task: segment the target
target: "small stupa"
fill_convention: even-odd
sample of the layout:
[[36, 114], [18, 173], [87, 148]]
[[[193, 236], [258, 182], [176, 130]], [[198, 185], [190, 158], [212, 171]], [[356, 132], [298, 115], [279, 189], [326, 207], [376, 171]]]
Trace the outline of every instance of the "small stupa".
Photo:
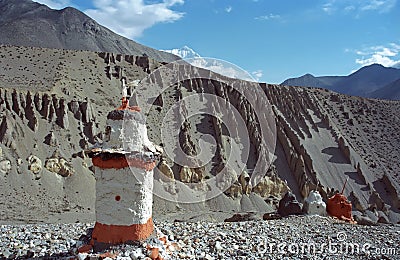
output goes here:
[[105, 131], [102, 142], [89, 151], [89, 155], [92, 159], [95, 171], [96, 187], [96, 202], [95, 206], [96, 216], [96, 222], [92, 234], [90, 244], [95, 251], [108, 246], [145, 240], [153, 233], [154, 228], [152, 218], [152, 210], [153, 170], [160, 155], [155, 146], [148, 138], [145, 118], [138, 106], [129, 106], [129, 99], [126, 79], [122, 77], [122, 105], [114, 110], [108, 113]]
[[337, 218], [343, 220], [347, 221], [354, 224], [354, 220], [352, 216], [352, 205], [350, 201], [348, 201], [347, 197], [343, 194], [348, 180], [348, 178], [347, 178], [344, 184], [342, 191], [339, 193], [337, 193], [328, 199], [326, 208], [329, 215]]
[[318, 191], [315, 190], [310, 192], [308, 197], [305, 199], [303, 207], [303, 212], [310, 215], [316, 215], [325, 216], [327, 215], [326, 208], [326, 204], [323, 200], [322, 197]]

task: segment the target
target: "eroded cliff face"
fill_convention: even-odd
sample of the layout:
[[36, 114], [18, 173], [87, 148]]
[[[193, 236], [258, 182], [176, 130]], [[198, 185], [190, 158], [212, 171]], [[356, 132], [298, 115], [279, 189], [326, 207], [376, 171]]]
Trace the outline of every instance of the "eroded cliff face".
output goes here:
[[[224, 193], [230, 197], [237, 198], [252, 193], [260, 195], [264, 200], [269, 201], [268, 197], [279, 197], [289, 189], [295, 193], [299, 200], [305, 199], [312, 190], [318, 190], [325, 199], [342, 190], [344, 183], [348, 180], [344, 192], [354, 204], [354, 208], [361, 211], [383, 211], [393, 216], [393, 221], [398, 221], [393, 212], [398, 213], [399, 193], [399, 182], [397, 173], [399, 165], [396, 159], [399, 155], [397, 149], [399, 142], [398, 126], [391, 123], [399, 121], [395, 113], [400, 103], [380, 100], [370, 100], [346, 96], [321, 89], [296, 88], [281, 86], [260, 84], [272, 107], [276, 122], [277, 140], [272, 167], [265, 171], [265, 178], [253, 187], [249, 178], [243, 177], [253, 172], [251, 158], [257, 158], [262, 150], [260, 146], [260, 132], [254, 112], [248, 102], [228, 85], [221, 84], [208, 80], [189, 80], [162, 94], [162, 100], [168, 100], [168, 97], [177, 96], [176, 102], [195, 93], [208, 93], [221, 97], [237, 108], [245, 122], [251, 143], [251, 157], [247, 165], [247, 171], [232, 173], [240, 178]], [[201, 149], [195, 140], [200, 140], [202, 134], [211, 132], [217, 142], [217, 149], [211, 165], [224, 165], [229, 151], [226, 144], [227, 134], [222, 123], [214, 117], [203, 116], [189, 118], [185, 121], [181, 142], [183, 148], [187, 154], [194, 154]], [[169, 108], [167, 104], [153, 114], [150, 113], [149, 121], [158, 126], [161, 119]], [[177, 177], [188, 183], [192, 174], [190, 169], [183, 169]], [[205, 177], [215, 174], [219, 168], [207, 167]], [[152, 131], [152, 138], [158, 141], [159, 133]], [[179, 172], [179, 166], [169, 162], [173, 169]], [[235, 117], [231, 116], [230, 124], [235, 125]], [[376, 133], [371, 139], [371, 131]], [[383, 154], [388, 154], [386, 159]]]
[[[121, 56], [112, 54], [31, 48], [0, 46], [0, 147], [2, 152], [0, 162], [0, 183], [2, 212], [0, 218], [4, 220], [57, 221], [59, 214], [94, 212], [94, 178], [91, 170], [91, 162], [83, 151], [101, 139], [107, 112], [118, 105], [120, 97], [120, 79], [123, 75], [132, 78], [143, 77], [151, 62], [135, 61], [131, 62], [132, 56], [124, 56], [120, 63]], [[126, 73], [115, 62], [134, 67]], [[108, 82], [105, 88], [102, 82]]]
[[[394, 186], [398, 186], [399, 182], [397, 172], [400, 165], [395, 161], [399, 154], [395, 147], [399, 145], [398, 132], [394, 131], [392, 122], [397, 120], [395, 112], [399, 107], [399, 103], [380, 100], [370, 100], [347, 96], [320, 89], [312, 89], [281, 87], [270, 87], [267, 94], [277, 108], [278, 139], [282, 148], [295, 181], [291, 183], [297, 183], [298, 191], [303, 197], [313, 189], [318, 189], [325, 198], [335, 192], [341, 190], [346, 178], [350, 178], [344, 191], [358, 210], [377, 209], [385, 211], [390, 209], [395, 212], [399, 210], [398, 206], [399, 196]], [[390, 180], [391, 185], [384, 189], [386, 176], [393, 176]], [[375, 133], [371, 139], [371, 131]], [[387, 154], [386, 158], [382, 154]]]
[[[256, 113], [262, 106], [254, 108], [246, 98], [228, 84], [213, 80], [197, 78], [186, 80], [171, 86], [156, 98], [147, 116], [149, 138], [158, 145], [165, 146], [160, 136], [163, 119], [174, 104], [195, 93], [211, 94], [221, 98], [236, 108], [244, 123], [250, 141], [249, 158], [242, 172], [228, 171], [232, 178], [238, 177], [219, 199], [199, 205], [199, 209], [219, 210], [217, 201], [226, 203], [226, 211], [267, 210], [259, 203], [273, 204], [289, 189], [301, 200], [307, 196], [311, 190], [318, 190], [325, 199], [337, 191], [341, 191], [345, 180], [350, 178], [344, 191], [357, 210], [384, 211], [393, 221], [398, 222], [400, 183], [399, 179], [400, 121], [396, 113], [400, 108], [400, 102], [377, 100], [370, 100], [342, 95], [320, 89], [297, 88], [262, 84], [258, 95], [265, 95], [270, 104], [276, 128], [276, 142], [271, 167], [260, 168], [263, 177], [254, 181], [256, 159], [267, 153], [269, 149], [262, 142], [262, 134]], [[0, 139], [2, 151], [0, 163], [0, 172], [2, 196], [2, 207], [6, 208], [3, 218], [16, 218], [19, 207], [31, 206], [21, 213], [34, 219], [35, 211], [51, 212], [55, 215], [63, 211], [92, 212], [94, 204], [94, 180], [91, 170], [91, 163], [82, 151], [102, 139], [106, 113], [119, 105], [121, 77], [126, 77], [130, 80], [142, 79], [163, 65], [146, 57], [100, 53], [1, 46], [0, 51], [0, 102], [1, 106]], [[181, 148], [187, 155], [195, 155], [202, 151], [199, 140], [209, 134], [215, 139], [215, 152], [207, 165], [195, 168], [183, 167], [166, 157], [159, 167], [166, 176], [187, 183], [194, 183], [193, 189], [207, 190], [206, 181], [216, 175], [226, 163], [230, 150], [230, 134], [237, 137], [238, 133], [228, 133], [226, 128], [243, 131], [232, 113], [227, 125], [216, 117], [208, 115], [200, 115], [184, 118], [178, 137]], [[165, 192], [176, 194], [177, 189], [169, 180], [164, 178]], [[211, 109], [216, 113], [225, 110], [226, 106], [215, 106]], [[218, 179], [222, 186], [229, 176]], [[184, 102], [179, 109], [186, 110]]]

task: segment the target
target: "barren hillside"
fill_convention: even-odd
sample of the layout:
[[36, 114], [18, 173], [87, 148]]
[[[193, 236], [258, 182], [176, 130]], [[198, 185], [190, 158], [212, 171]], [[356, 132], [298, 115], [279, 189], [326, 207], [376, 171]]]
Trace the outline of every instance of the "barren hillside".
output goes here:
[[[23, 47], [0, 46], [0, 95], [1, 111], [0, 139], [2, 151], [0, 165], [0, 220], [5, 221], [58, 221], [67, 219], [71, 221], [93, 219], [94, 201], [94, 179], [90, 161], [82, 151], [101, 139], [107, 113], [118, 105], [120, 97], [120, 78], [125, 75], [129, 80], [142, 79], [162, 65], [147, 57], [83, 51], [60, 50]], [[348, 176], [349, 180], [344, 193], [351, 199], [355, 208], [373, 214], [386, 214], [394, 223], [399, 221], [400, 203], [399, 152], [400, 145], [399, 102], [393, 101], [372, 100], [338, 94], [327, 90], [311, 88], [297, 88], [261, 84], [262, 92], [272, 105], [272, 110], [276, 123], [277, 139], [272, 166], [257, 186], [248, 188], [246, 181], [237, 182], [224, 194], [207, 202], [193, 205], [184, 204], [180, 205], [155, 198], [155, 214], [164, 213], [188, 212], [186, 216], [193, 216], [193, 212], [220, 211], [230, 214], [234, 211], [268, 211], [273, 209], [274, 204], [287, 189], [291, 189], [301, 201], [311, 189], [318, 189], [325, 198], [340, 189]], [[158, 145], [161, 123], [168, 109], [183, 97], [198, 92], [216, 95], [228, 101], [238, 110], [250, 133], [251, 153], [246, 169], [251, 176], [253, 162], [263, 151], [260, 141], [257, 119], [246, 101], [228, 85], [208, 80], [197, 79], [183, 81], [172, 86], [159, 97], [148, 115], [147, 123], [150, 139]], [[185, 169], [168, 159], [166, 163], [172, 168], [175, 178], [179, 180], [201, 183], [214, 174], [229, 151], [226, 140], [227, 134], [222, 125], [208, 116], [200, 115], [187, 120], [180, 134], [182, 147], [186, 147], [186, 152], [196, 154], [201, 148], [197, 142], [202, 134], [210, 134], [216, 139], [218, 148], [210, 164], [203, 169]], [[174, 192], [166, 186], [164, 192]]]
[[177, 56], [145, 46], [115, 33], [95, 21], [82, 12], [74, 8], [69, 7], [59, 10], [55, 10], [50, 8], [45, 5], [29, 0], [0, 0], [0, 44], [19, 46], [39, 47], [63, 49], [114, 52], [135, 55], [141, 55], [145, 54], [154, 59], [161, 61], [173, 61], [179, 59]]

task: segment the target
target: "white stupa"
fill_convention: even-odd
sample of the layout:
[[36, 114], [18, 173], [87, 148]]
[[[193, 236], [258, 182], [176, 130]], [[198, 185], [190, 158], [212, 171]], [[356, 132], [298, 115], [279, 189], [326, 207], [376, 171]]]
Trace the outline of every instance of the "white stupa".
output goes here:
[[152, 208], [153, 170], [159, 155], [153, 145], [148, 138], [144, 115], [140, 113], [140, 108], [136, 106], [129, 106], [125, 81], [122, 79], [123, 91], [122, 106], [108, 113], [103, 141], [89, 152], [95, 167], [96, 189], [96, 223], [92, 235], [91, 244], [95, 249], [105, 246], [147, 239], [153, 233]]
[[326, 216], [327, 214], [326, 209], [326, 205], [318, 191], [312, 191], [308, 194], [310, 195], [305, 199], [303, 207], [303, 212], [304, 212], [310, 215], [315, 215]]

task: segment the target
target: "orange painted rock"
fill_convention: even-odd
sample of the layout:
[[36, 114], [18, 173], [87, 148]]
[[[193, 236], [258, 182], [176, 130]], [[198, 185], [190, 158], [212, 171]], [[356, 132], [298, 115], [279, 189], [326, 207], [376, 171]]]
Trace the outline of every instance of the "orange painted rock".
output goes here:
[[330, 216], [336, 217], [339, 219], [350, 221], [353, 221], [352, 216], [352, 205], [343, 194], [338, 193], [328, 199], [327, 206], [327, 211]]

